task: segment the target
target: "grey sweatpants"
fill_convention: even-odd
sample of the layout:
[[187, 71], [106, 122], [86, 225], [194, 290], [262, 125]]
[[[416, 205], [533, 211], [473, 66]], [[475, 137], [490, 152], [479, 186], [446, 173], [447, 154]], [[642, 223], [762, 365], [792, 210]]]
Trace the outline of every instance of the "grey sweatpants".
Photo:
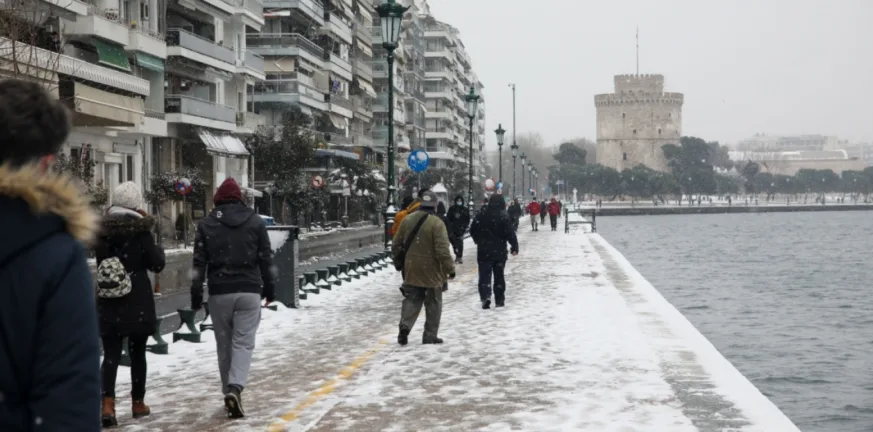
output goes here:
[[217, 354], [223, 394], [228, 392], [228, 386], [232, 384], [242, 388], [246, 385], [256, 339], [256, 333], [260, 323], [261, 315], [260, 295], [252, 293], [233, 293], [210, 296], [208, 299], [209, 311], [212, 318], [217, 348]]
[[426, 318], [423, 335], [423, 339], [429, 339], [436, 338], [438, 333], [441, 318], [442, 306], [442, 289], [424, 288], [404, 286], [405, 294], [402, 304], [400, 325], [407, 327], [411, 330], [415, 324], [420, 313], [422, 306], [424, 306], [426, 314]]

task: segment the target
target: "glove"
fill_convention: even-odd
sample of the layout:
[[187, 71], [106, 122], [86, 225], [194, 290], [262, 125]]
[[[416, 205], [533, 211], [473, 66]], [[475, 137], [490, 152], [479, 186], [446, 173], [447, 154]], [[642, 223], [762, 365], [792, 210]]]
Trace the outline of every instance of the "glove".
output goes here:
[[449, 279], [451, 280], [455, 279], [456, 275], [456, 273], [455, 272], [451, 272], [449, 275]]
[[191, 296], [191, 309], [197, 311], [195, 310], [199, 310], [202, 307], [203, 303], [203, 294], [201, 293], [192, 293]]
[[271, 303], [275, 301], [275, 290], [274, 286], [270, 285], [265, 285], [263, 288], [262, 294], [261, 295], [261, 299], [266, 300], [267, 304]]

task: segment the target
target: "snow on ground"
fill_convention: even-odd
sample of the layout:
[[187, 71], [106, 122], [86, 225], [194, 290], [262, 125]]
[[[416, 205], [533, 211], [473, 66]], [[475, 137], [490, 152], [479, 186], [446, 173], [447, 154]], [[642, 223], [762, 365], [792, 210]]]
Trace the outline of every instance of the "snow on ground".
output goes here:
[[[154, 414], [145, 420], [130, 420], [128, 401], [119, 401], [119, 415], [125, 430], [411, 431], [664, 431], [794, 431], [798, 430], [735, 369], [600, 236], [575, 230], [569, 234], [544, 230], [532, 233], [520, 227], [521, 254], [507, 262], [507, 308], [481, 310], [476, 289], [475, 248], [468, 239], [465, 260], [445, 296], [440, 336], [446, 339], [445, 345], [420, 345], [423, 315], [413, 330], [408, 347], [399, 347], [395, 341], [400, 302], [398, 274], [384, 269], [370, 277], [311, 296], [300, 310], [264, 311], [250, 382], [244, 394], [248, 418], [231, 422], [223, 417], [212, 334], [206, 331], [201, 344], [174, 343], [168, 356], [149, 355], [148, 401]], [[119, 396], [129, 392], [127, 372], [121, 368]]]

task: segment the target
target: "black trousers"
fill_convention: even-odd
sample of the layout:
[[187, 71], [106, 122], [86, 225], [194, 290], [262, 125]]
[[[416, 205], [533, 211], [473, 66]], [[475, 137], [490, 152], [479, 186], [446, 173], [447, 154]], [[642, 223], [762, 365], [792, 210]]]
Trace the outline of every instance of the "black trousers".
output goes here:
[[[147, 372], [146, 351], [146, 345], [149, 335], [129, 335], [128, 340], [128, 352], [131, 362], [130, 368], [132, 389], [131, 394], [132, 400], [143, 400], [145, 393], [146, 376]], [[122, 344], [123, 336], [109, 335], [101, 337], [104, 355], [101, 368], [103, 397], [115, 397], [115, 388], [118, 369], [122, 351]]]
[[464, 243], [464, 237], [462, 233], [460, 236], [454, 235], [450, 235], [450, 241], [457, 259], [461, 259], [463, 257]]
[[549, 215], [551, 226], [552, 230], [557, 229], [557, 222], [558, 216], [556, 215]]
[[[503, 303], [505, 299], [505, 293], [506, 285], [504, 276], [505, 260], [499, 261], [478, 261], [479, 281], [478, 288], [480, 295], [480, 300], [484, 300], [491, 299], [493, 286], [493, 291], [494, 298], [497, 303]], [[493, 276], [493, 285], [492, 284], [492, 274]]]

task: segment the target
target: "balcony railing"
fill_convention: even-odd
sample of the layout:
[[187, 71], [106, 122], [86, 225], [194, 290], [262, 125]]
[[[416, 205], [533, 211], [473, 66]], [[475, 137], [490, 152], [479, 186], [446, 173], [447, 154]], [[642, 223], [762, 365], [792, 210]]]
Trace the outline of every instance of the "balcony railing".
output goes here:
[[234, 52], [230, 48], [218, 45], [214, 42], [195, 34], [179, 28], [172, 28], [167, 30], [167, 36], [166, 40], [168, 46], [178, 46], [221, 61], [231, 64], [235, 64]]
[[330, 103], [335, 104], [347, 109], [352, 110], [353, 106], [352, 102], [348, 99], [340, 95], [334, 94], [330, 94]]
[[367, 77], [372, 79], [373, 75], [373, 71], [371, 67], [368, 62], [358, 59], [353, 59], [352, 62], [353, 73], [360, 75], [364, 77]]
[[321, 1], [317, 0], [264, 0], [263, 3], [266, 8], [288, 8], [293, 9], [297, 8], [305, 11], [311, 16], [319, 19], [323, 19], [324, 11], [324, 7]]
[[184, 114], [220, 121], [231, 123], [235, 123], [236, 119], [236, 110], [231, 107], [184, 95], [169, 95], [165, 97], [165, 112], [168, 114]]
[[258, 34], [247, 34], [247, 46], [252, 48], [261, 47], [281, 48], [291, 46], [299, 48], [304, 50], [320, 59], [323, 57], [324, 51], [322, 48], [299, 33], [262, 33]]
[[353, 20], [352, 24], [354, 31], [354, 36], [358, 37], [367, 42], [372, 42], [372, 37], [371, 32], [369, 26], [365, 26], [362, 22], [356, 19], [357, 20]]
[[244, 9], [256, 15], [260, 16], [263, 12], [263, 3], [259, 0], [236, 0], [235, 3], [236, 6]]
[[261, 115], [249, 112], [238, 112], [237, 114], [236, 123], [238, 127], [246, 127], [254, 129], [258, 127], [266, 124], [266, 118]]
[[159, 32], [160, 31], [153, 30], [144, 26], [138, 26], [132, 26], [131, 29], [136, 32], [158, 40], [163, 41], [165, 40], [165, 35]]
[[165, 112], [152, 110], [148, 109], [144, 109], [145, 117], [147, 117], [161, 120], [165, 120], [166, 116]]
[[324, 99], [324, 93], [316, 88], [302, 83], [295, 80], [267, 80], [259, 82], [255, 85], [255, 93], [276, 94], [299, 94], [307, 96], [317, 100], [322, 103]]
[[264, 58], [247, 50], [245, 52], [245, 66], [254, 70], [260, 71], [264, 71], [265, 64], [264, 62]]

